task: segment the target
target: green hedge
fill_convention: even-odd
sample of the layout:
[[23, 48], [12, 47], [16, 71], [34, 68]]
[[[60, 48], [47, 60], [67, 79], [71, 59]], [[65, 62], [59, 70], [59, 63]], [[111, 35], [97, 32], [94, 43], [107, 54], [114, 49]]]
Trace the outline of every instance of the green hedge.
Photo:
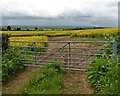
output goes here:
[[103, 58], [95, 57], [91, 59], [91, 63], [87, 71], [87, 72], [89, 83], [91, 86], [92, 87], [95, 89], [95, 93], [102, 94], [120, 94], [119, 85], [120, 85], [118, 81], [119, 81], [119, 75], [118, 77], [119, 73], [118, 71], [119, 66], [118, 65], [118, 61], [113, 61], [109, 59]]
[[89, 83], [91, 86], [92, 87], [95, 89], [95, 93], [98, 94], [116, 94], [116, 96], [119, 94], [120, 94], [120, 89], [119, 91], [120, 82], [119, 84], [120, 78], [120, 74], [119, 69], [120, 71], [120, 64], [119, 66], [120, 62], [120, 36], [115, 36], [117, 37], [113, 37], [111, 38], [117, 42], [117, 59], [116, 61], [112, 61], [114, 60], [108, 55], [106, 54], [112, 54], [111, 52], [104, 50], [106, 51], [100, 51], [100, 53], [105, 54], [104, 56], [100, 56], [92, 57], [90, 61], [91, 62], [87, 71], [87, 72]]

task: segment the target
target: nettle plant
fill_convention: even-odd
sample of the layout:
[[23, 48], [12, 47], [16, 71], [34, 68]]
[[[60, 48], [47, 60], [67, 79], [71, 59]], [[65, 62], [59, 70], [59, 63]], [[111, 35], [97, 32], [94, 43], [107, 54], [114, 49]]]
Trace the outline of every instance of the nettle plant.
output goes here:
[[117, 94], [119, 93], [118, 82], [119, 81], [118, 74], [119, 73], [118, 70], [119, 66], [118, 68], [118, 60], [116, 61], [114, 60], [113, 62], [113, 59], [110, 59], [109, 56], [105, 55], [106, 56], [98, 56], [91, 58], [89, 67], [87, 71], [87, 74], [89, 82], [92, 88], [93, 87], [95, 89], [95, 93], [104, 94]]

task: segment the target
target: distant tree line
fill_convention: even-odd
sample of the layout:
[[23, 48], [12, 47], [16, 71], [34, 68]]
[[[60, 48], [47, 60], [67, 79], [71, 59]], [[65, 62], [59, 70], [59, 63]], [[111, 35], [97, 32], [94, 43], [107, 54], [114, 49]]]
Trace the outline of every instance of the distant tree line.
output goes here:
[[93, 29], [102, 29], [106, 27], [87, 27], [85, 28], [81, 27], [77, 27], [75, 28], [63, 29], [66, 30], [80, 30]]
[[71, 28], [65, 28], [67, 29], [62, 28], [64, 29], [60, 28], [62, 29], [56, 28], [40, 28], [36, 27], [32, 28], [26, 28], [28, 27], [24, 28], [20, 27], [16, 27], [6, 26], [8, 27], [4, 27], [0, 28], [0, 30], [5, 31], [38, 31], [51, 30], [81, 30], [94, 29], [102, 29], [107, 27], [87, 27], [85, 28], [81, 27]]
[[0, 28], [1, 31], [43, 31], [43, 29], [41, 28], [36, 27], [34, 28], [29, 28], [25, 27], [27, 28], [16, 27], [6, 26], [8, 27], [4, 27]]

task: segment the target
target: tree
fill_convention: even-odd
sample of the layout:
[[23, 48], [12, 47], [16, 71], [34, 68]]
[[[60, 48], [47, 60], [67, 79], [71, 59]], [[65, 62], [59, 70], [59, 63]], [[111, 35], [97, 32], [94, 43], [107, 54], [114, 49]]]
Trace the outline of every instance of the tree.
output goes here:
[[17, 31], [20, 31], [21, 29], [22, 28], [17, 28]]
[[35, 27], [35, 31], [36, 30], [39, 28]]
[[11, 32], [11, 26], [7, 26], [7, 30], [10, 30]]

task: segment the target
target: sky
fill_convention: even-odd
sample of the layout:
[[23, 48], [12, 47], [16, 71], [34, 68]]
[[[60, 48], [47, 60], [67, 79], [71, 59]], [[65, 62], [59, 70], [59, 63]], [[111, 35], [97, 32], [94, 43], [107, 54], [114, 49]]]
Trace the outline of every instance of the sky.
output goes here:
[[0, 0], [0, 18], [1, 16], [0, 22], [2, 22], [2, 25], [22, 25], [41, 26], [100, 26], [105, 27], [103, 26], [110, 27], [117, 27], [118, 25], [118, 4], [119, 0]]

